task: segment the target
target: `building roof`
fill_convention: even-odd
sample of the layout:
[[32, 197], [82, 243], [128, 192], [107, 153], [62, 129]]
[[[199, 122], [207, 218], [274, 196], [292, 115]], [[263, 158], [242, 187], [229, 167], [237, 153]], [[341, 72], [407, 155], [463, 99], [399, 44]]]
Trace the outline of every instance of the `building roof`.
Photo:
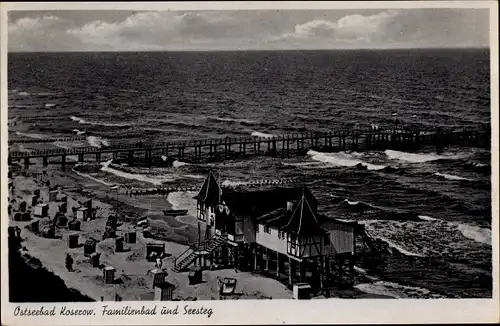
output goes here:
[[219, 185], [212, 172], [210, 171], [202, 186], [201, 190], [199, 192], [194, 198], [206, 205], [215, 205], [219, 203], [220, 195], [220, 189]]
[[284, 231], [301, 235], [309, 235], [320, 234], [326, 232], [321, 228], [321, 224], [319, 220], [316, 215], [317, 211], [310, 204], [305, 193], [304, 193], [298, 204], [296, 206], [293, 212], [287, 225], [286, 225], [281, 229]]
[[229, 188], [224, 190], [222, 197], [233, 214], [238, 215], [248, 215], [258, 217], [271, 212], [280, 208], [286, 208], [287, 201], [299, 201], [304, 192], [315, 208], [317, 205], [317, 201], [307, 187], [299, 187], [279, 187], [268, 189], [233, 189]]

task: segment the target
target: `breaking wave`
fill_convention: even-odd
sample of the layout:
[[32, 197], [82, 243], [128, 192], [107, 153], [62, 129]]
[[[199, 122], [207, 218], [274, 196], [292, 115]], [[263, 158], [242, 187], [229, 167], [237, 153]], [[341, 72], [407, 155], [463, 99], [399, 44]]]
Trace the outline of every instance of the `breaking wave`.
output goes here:
[[471, 255], [482, 255], [484, 259], [488, 260], [488, 254], [484, 252], [484, 245], [491, 245], [491, 229], [471, 225], [464, 223], [447, 221], [422, 215], [419, 215], [419, 221], [399, 221], [383, 219], [368, 220], [360, 221], [373, 238], [380, 240], [388, 246], [387, 250], [394, 253], [394, 250], [404, 255], [416, 257], [432, 257], [442, 259], [463, 259], [465, 251]]
[[392, 150], [385, 150], [385, 153], [389, 159], [393, 160], [397, 160], [412, 163], [421, 163], [445, 159], [459, 159], [465, 157], [462, 155], [438, 155], [434, 153], [423, 154], [415, 153], [410, 153]]
[[196, 202], [192, 200], [192, 199], [196, 192], [188, 191], [182, 192], [172, 192], [167, 195], [167, 201], [172, 205], [172, 209], [176, 210], [183, 209], [188, 209], [188, 216], [178, 217], [181, 221], [192, 225], [196, 225], [196, 221], [197, 211]]
[[110, 123], [98, 122], [94, 122], [88, 121], [82, 118], [74, 116], [71, 116], [70, 119], [79, 123], [80, 124], [85, 124], [101, 126], [112, 127], [125, 127], [130, 126], [130, 124], [122, 123]]
[[94, 136], [90, 136], [86, 138], [90, 146], [100, 148], [103, 146], [109, 146], [109, 144], [106, 140], [99, 137]]
[[463, 236], [467, 238], [475, 241], [481, 243], [491, 245], [491, 239], [492, 234], [490, 229], [482, 228], [483, 227], [474, 226], [466, 224], [458, 224], [457, 228], [461, 232]]
[[389, 297], [401, 299], [424, 298], [446, 298], [439, 294], [433, 293], [429, 290], [424, 288], [409, 286], [402, 285], [397, 283], [379, 280], [372, 283], [363, 283], [355, 285], [354, 287], [363, 292], [373, 294], [389, 296]]
[[139, 181], [149, 183], [156, 185], [160, 185], [165, 182], [169, 182], [174, 180], [174, 178], [167, 176], [159, 176], [151, 177], [147, 175], [141, 174], [137, 174], [119, 170], [110, 167], [112, 160], [101, 163], [102, 166], [101, 171], [113, 174], [116, 176], [127, 179]]
[[72, 131], [76, 133], [76, 135], [82, 135], [86, 133], [85, 131], [82, 131], [78, 129], [73, 129]]
[[418, 217], [422, 220], [427, 221], [436, 221], [437, 219], [432, 217], [423, 215], [419, 215]]
[[452, 180], [456, 181], [459, 180], [468, 181], [472, 181], [474, 180], [470, 179], [467, 178], [454, 175], [441, 173], [440, 172], [436, 172], [435, 175], [443, 178], [448, 180]]
[[355, 159], [352, 154], [348, 154], [344, 152], [334, 153], [326, 153], [318, 152], [313, 150], [309, 150], [307, 154], [311, 156], [312, 159], [321, 162], [336, 166], [354, 167], [360, 165], [364, 167], [369, 170], [381, 170], [387, 167], [382, 165], [371, 164], [358, 159]]
[[241, 181], [224, 180], [222, 183], [222, 186], [229, 187], [234, 187], [242, 185], [246, 185], [250, 184], [249, 182]]
[[172, 165], [175, 169], [175, 167], [179, 167], [189, 165], [191, 164], [184, 162], [176, 160], [172, 163]]
[[27, 133], [23, 133], [18, 131], [17, 130], [16, 135], [23, 136], [36, 139], [44, 139], [49, 138], [46, 136], [41, 134]]
[[275, 137], [275, 135], [264, 133], [256, 131], [253, 131], [251, 134], [251, 136], [265, 138], [271, 138]]
[[109, 186], [114, 185], [94, 177], [86, 173], [80, 172], [75, 169], [80, 166], [81, 166], [81, 164], [77, 164], [72, 168], [72, 172], [82, 177], [87, 178], [102, 184]]
[[223, 122], [231, 122], [245, 124], [251, 125], [254, 124], [259, 124], [259, 122], [254, 120], [246, 119], [229, 118], [217, 117], [216, 116], [215, 120]]

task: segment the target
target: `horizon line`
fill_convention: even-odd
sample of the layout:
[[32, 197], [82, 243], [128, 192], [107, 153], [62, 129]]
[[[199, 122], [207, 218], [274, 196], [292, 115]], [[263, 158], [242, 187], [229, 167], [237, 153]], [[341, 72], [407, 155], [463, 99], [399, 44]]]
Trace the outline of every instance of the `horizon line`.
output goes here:
[[431, 46], [427, 47], [406, 47], [384, 48], [334, 48], [330, 49], [320, 48], [314, 49], [310, 48], [306, 49], [195, 49], [173, 50], [80, 50], [74, 51], [70, 50], [54, 51], [11, 51], [7, 50], [7, 54], [34, 53], [121, 53], [125, 52], [136, 53], [148, 53], [177, 52], [269, 52], [316, 51], [385, 51], [418, 50], [490, 50], [490, 45], [486, 46], [467, 46], [445, 47], [435, 47]]

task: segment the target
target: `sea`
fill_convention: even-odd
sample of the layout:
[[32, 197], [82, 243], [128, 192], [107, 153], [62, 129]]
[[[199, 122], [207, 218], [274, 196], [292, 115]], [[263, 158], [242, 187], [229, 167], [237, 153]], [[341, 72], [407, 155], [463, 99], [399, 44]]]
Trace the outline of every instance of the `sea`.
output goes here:
[[[270, 137], [287, 133], [332, 131], [339, 128], [408, 126], [457, 128], [490, 126], [490, 54], [488, 49], [414, 49], [406, 50], [187, 52], [13, 53], [8, 54], [8, 118], [37, 117], [22, 130], [9, 133], [10, 139], [22, 139], [79, 136], [83, 141], [52, 143], [54, 147], [109, 146], [123, 142], [184, 140], [233, 136]], [[105, 162], [91, 177], [101, 182], [146, 187], [170, 185], [200, 186], [209, 169], [218, 169], [225, 185], [240, 185], [258, 180], [305, 176], [309, 187], [320, 202], [320, 212], [331, 217], [364, 223], [369, 234], [385, 245], [388, 255], [385, 265], [377, 270], [355, 267], [367, 280], [356, 285], [357, 290], [399, 298], [482, 298], [492, 296], [491, 163], [490, 148], [449, 147], [439, 152], [432, 148], [424, 148], [416, 152], [386, 151], [328, 153], [310, 150], [306, 155], [292, 158], [257, 157], [198, 164], [175, 161], [173, 167], [127, 167]], [[182, 206], [184, 202], [173, 202], [174, 206]]]

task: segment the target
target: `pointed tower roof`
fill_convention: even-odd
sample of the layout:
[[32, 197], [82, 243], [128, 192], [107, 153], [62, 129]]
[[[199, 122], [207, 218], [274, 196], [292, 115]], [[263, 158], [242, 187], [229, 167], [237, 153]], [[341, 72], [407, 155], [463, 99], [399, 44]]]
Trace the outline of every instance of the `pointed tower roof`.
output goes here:
[[324, 233], [324, 231], [321, 227], [316, 213], [316, 209], [309, 203], [309, 199], [312, 194], [308, 191], [307, 187], [304, 187], [301, 199], [297, 204], [288, 222], [282, 229], [284, 231], [297, 234], [300, 236], [315, 235]]
[[194, 198], [206, 205], [215, 205], [219, 203], [220, 193], [220, 187], [212, 171], [210, 171], [199, 192]]

